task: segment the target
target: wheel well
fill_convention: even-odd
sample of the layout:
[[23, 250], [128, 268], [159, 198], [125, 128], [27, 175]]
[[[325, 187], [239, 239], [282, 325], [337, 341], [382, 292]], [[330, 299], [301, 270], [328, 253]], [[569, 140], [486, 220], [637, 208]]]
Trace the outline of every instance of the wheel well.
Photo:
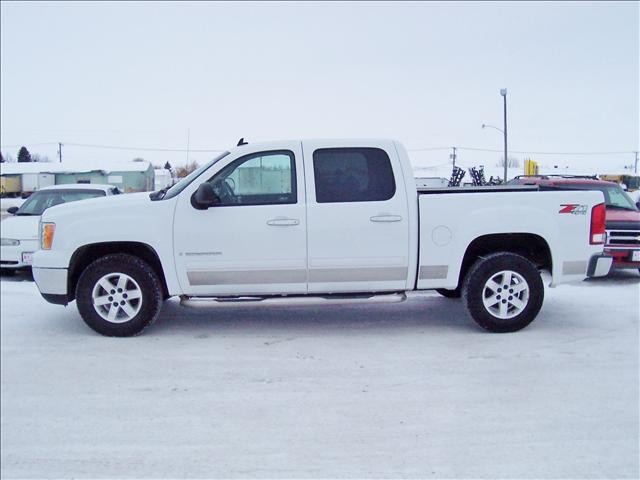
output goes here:
[[552, 257], [548, 244], [543, 238], [538, 235], [525, 233], [512, 233], [508, 234], [491, 234], [482, 236], [477, 238], [468, 246], [463, 259], [459, 280], [459, 285], [461, 284], [467, 272], [471, 266], [479, 257], [493, 253], [500, 252], [509, 252], [521, 255], [529, 260], [533, 263], [540, 269], [551, 271], [552, 267]]
[[168, 289], [163, 269], [159, 257], [154, 249], [150, 246], [144, 243], [138, 242], [104, 242], [84, 246], [75, 251], [70, 261], [67, 290], [68, 294], [68, 300], [71, 301], [75, 298], [75, 291], [78, 280], [81, 274], [88, 265], [99, 258], [109, 254], [120, 253], [128, 254], [139, 257], [150, 265], [158, 276], [162, 285], [164, 298], [168, 298]]

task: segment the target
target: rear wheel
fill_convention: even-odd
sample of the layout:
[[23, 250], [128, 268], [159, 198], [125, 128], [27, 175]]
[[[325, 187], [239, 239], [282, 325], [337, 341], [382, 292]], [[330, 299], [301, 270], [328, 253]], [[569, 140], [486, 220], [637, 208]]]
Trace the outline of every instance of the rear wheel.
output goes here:
[[76, 289], [76, 300], [80, 314], [87, 325], [100, 334], [120, 337], [138, 335], [158, 317], [162, 303], [162, 289], [160, 281], [152, 268], [140, 258], [125, 254], [112, 254], [100, 258], [89, 265], [80, 276]]
[[503, 252], [489, 255], [476, 261], [467, 274], [463, 287], [463, 293], [465, 305], [472, 318], [482, 327], [490, 331], [499, 333], [512, 332], [522, 329], [528, 325], [534, 320], [541, 308], [544, 296], [544, 288], [541, 277], [535, 265], [527, 259], [517, 254]]

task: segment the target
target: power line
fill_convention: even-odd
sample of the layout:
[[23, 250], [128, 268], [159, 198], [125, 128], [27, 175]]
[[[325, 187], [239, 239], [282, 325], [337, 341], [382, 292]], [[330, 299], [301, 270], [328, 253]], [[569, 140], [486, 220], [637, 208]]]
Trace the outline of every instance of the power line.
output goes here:
[[423, 151], [429, 151], [444, 150], [448, 150], [453, 147], [432, 147], [430, 148], [424, 148], [412, 149], [408, 149], [406, 150], [410, 152]]
[[57, 145], [59, 143], [57, 142], [45, 142], [43, 143], [28, 143], [17, 145], [1, 145], [0, 148], [20, 148], [23, 146], [27, 146], [31, 147], [38, 146]]
[[112, 149], [123, 150], [149, 151], [164, 152], [198, 152], [211, 153], [222, 152], [226, 149], [177, 149], [163, 148], [141, 147], [106, 145], [85, 144], [71, 143], [65, 143], [66, 146], [70, 146], [92, 148]]
[[[143, 151], [166, 152], [176, 152], [183, 153], [188, 152], [211, 153], [216, 153], [226, 151], [222, 148], [208, 149], [195, 149], [189, 148], [185, 149], [173, 148], [141, 147], [114, 145], [88, 144], [63, 142], [65, 146], [105, 149]], [[560, 152], [538, 151], [525, 150], [521, 151], [515, 150], [511, 150], [512, 153], [538, 155], [616, 155], [635, 154], [634, 150], [624, 151], [605, 151], [583, 152]], [[37, 143], [26, 143], [23, 145], [0, 145], [0, 148], [19, 148], [23, 146], [27, 146], [31, 147], [52, 145], [59, 146], [59, 142], [41, 142]], [[408, 152], [437, 151], [449, 150], [453, 147], [426, 147], [422, 148], [407, 149]], [[503, 150], [474, 147], [455, 147], [460, 150], [502, 153]]]
[[[612, 155], [631, 154], [636, 153], [633, 151], [614, 151], [592, 152], [552, 152], [530, 151], [531, 150], [522, 151], [510, 150], [511, 153], [525, 154], [538, 155]], [[478, 151], [501, 153], [503, 152], [503, 150], [487, 149], [483, 148], [469, 147], [456, 147], [461, 150]]]

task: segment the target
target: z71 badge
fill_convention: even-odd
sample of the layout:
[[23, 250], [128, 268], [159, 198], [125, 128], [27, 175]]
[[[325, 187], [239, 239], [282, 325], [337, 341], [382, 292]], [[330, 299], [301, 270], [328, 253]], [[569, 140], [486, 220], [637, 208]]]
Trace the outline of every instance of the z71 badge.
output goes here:
[[559, 210], [560, 215], [561, 214], [587, 215], [586, 214], [588, 210], [588, 205], [570, 204], [562, 204], [559, 206], [564, 207]]

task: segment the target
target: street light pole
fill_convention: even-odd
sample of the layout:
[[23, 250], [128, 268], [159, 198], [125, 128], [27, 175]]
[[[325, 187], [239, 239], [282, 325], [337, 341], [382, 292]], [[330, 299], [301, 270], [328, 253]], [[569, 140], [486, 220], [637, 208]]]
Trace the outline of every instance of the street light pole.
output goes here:
[[501, 97], [502, 95], [504, 102], [504, 127], [503, 131], [504, 137], [504, 183], [506, 183], [508, 174], [507, 171], [508, 160], [507, 141], [507, 90], [508, 89], [504, 88], [500, 90]]

